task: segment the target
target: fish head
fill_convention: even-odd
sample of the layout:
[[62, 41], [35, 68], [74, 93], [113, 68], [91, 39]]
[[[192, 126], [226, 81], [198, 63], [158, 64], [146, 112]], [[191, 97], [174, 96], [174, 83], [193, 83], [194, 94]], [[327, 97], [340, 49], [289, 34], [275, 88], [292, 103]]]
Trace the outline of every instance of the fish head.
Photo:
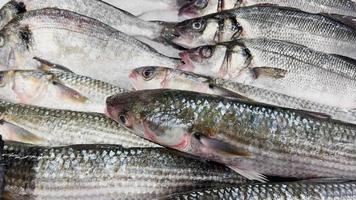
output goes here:
[[235, 7], [237, 4], [236, 0], [194, 0], [189, 2], [182, 6], [179, 10], [179, 16], [181, 16], [187, 19], [200, 17], [203, 16], [214, 13], [219, 12], [223, 10], [231, 9]]
[[186, 48], [192, 48], [204, 45], [210, 45], [215, 44], [221, 42], [230, 41], [236, 38], [239, 38], [242, 31], [242, 28], [238, 22], [234, 17], [230, 17], [231, 14], [227, 13], [226, 14], [218, 13], [188, 20], [172, 25], [174, 27], [166, 27], [163, 29], [162, 36], [168, 40], [178, 45], [182, 46]]
[[51, 82], [50, 81], [51, 77], [39, 71], [29, 70], [11, 70], [7, 71], [1, 71], [2, 84], [0, 87], [0, 98], [8, 100], [13, 102], [22, 103], [30, 103], [36, 101], [39, 96], [46, 90], [48, 86]]
[[12, 0], [4, 5], [0, 10], [0, 29], [3, 27], [14, 18], [18, 15], [22, 13], [26, 12], [26, 7], [23, 1]]
[[168, 80], [167, 79], [171, 71], [170, 68], [151, 66], [147, 66], [145, 67], [141, 67], [133, 70], [129, 76], [131, 82], [133, 86], [136, 90], [143, 90], [154, 89], [165, 88], [166, 85]]
[[165, 97], [165, 91], [171, 91], [169, 90], [147, 90], [143, 91], [138, 91], [120, 94], [115, 96], [109, 97], [107, 100], [107, 112], [108, 116], [119, 123], [124, 127], [128, 129], [140, 137], [144, 138], [156, 143], [169, 147], [181, 150], [188, 146], [191, 135], [187, 132], [188, 126], [185, 116], [178, 116], [173, 114], [173, 109], [170, 113], [166, 111], [168, 110], [167, 104], [172, 104], [174, 99], [175, 98]]
[[191, 49], [180, 53], [182, 64], [178, 66], [178, 70], [179, 69], [196, 73], [211, 77], [220, 78], [225, 78], [229, 79], [234, 77], [238, 75], [242, 69], [243, 69], [248, 65], [251, 58], [249, 51], [241, 45], [230, 45], [228, 42], [227, 44], [211, 45], [202, 46], [197, 48]]

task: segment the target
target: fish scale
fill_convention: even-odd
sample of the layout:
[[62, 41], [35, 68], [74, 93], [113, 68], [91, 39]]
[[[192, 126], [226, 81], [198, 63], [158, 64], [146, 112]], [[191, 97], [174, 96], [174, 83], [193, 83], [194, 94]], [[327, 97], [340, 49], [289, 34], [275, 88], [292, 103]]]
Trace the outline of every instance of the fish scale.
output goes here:
[[246, 182], [244, 178], [219, 165], [210, 164], [178, 156], [164, 149], [156, 148], [130, 148], [126, 149], [119, 146], [103, 145], [84, 145], [49, 148], [32, 146], [16, 143], [5, 143], [3, 155], [3, 161], [6, 169], [5, 178], [5, 197], [10, 198], [27, 196], [33, 199], [94, 199], [118, 199], [145, 199], [149, 198], [154, 199], [164, 195], [196, 188], [203, 188], [241, 183]]
[[[148, 91], [140, 91], [123, 94], [108, 98], [107, 103], [110, 116], [122, 124], [118, 116], [125, 115], [130, 124], [125, 126], [140, 136], [166, 146], [198, 156], [220, 162], [232, 167], [237, 165], [243, 169], [256, 171], [261, 174], [277, 176], [303, 178], [326, 177], [335, 177], [352, 178], [356, 168], [355, 144], [356, 140], [356, 126], [318, 117], [305, 112], [268, 106], [215, 96], [186, 91], [162, 90], [150, 90]], [[234, 149], [244, 155], [228, 156], [221, 153], [227, 146]], [[186, 145], [181, 148], [171, 144], [181, 143], [180, 135]], [[151, 131], [154, 136], [147, 137], [147, 130]], [[250, 156], [244, 156], [246, 152]], [[197, 137], [196, 133], [202, 135]], [[218, 147], [217, 143], [222, 143]]]

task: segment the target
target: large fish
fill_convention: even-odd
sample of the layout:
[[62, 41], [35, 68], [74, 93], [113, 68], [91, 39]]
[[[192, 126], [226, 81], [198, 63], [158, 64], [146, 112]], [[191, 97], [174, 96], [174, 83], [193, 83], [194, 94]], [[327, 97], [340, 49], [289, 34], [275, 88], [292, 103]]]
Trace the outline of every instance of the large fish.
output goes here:
[[356, 28], [323, 15], [312, 14], [287, 8], [268, 6], [254, 6], [229, 10], [194, 19], [184, 21], [177, 24], [172, 27], [170, 26], [166, 27], [163, 32], [163, 36], [175, 43], [187, 47], [195, 47], [203, 45], [229, 41], [241, 38], [247, 39], [252, 38], [259, 38], [276, 39], [303, 45], [319, 51], [356, 58]]
[[259, 39], [244, 39], [228, 43], [224, 45], [210, 46], [205, 46], [190, 50], [181, 54], [182, 59], [185, 64], [180, 66], [181, 69], [208, 76], [230, 79], [234, 81], [259, 87], [290, 96], [304, 99], [326, 105], [347, 108], [356, 108], [356, 61], [316, 51], [303, 46], [282, 41], [277, 40]]
[[278, 183], [254, 184], [245, 184], [234, 187], [223, 187], [198, 190], [170, 195], [159, 199], [174, 200], [205, 200], [207, 199], [212, 200], [233, 199], [246, 200], [250, 199], [261, 200], [271, 199], [276, 200], [320, 200], [325, 199], [336, 200], [351, 200], [356, 198], [356, 181], [340, 180], [327, 180], [318, 180], [294, 182]]
[[303, 178], [334, 177], [356, 179], [356, 126], [334, 121], [317, 114], [253, 103], [217, 96], [187, 91], [171, 90], [148, 90], [127, 93], [107, 98], [109, 116], [140, 136], [167, 147], [173, 148], [208, 160], [212, 160], [223, 163], [248, 178], [263, 181], [267, 179], [262, 175]]
[[164, 53], [165, 55], [176, 56], [179, 51], [173, 48], [160, 39], [160, 34], [164, 26], [162, 22], [148, 22], [140, 19], [127, 12], [117, 8], [100, 0], [23, 0], [13, 0], [4, 5], [0, 10], [0, 26], [1, 28], [18, 15], [28, 11], [37, 10], [47, 8], [56, 8], [71, 11], [100, 21], [130, 36], [134, 36], [145, 43], [151, 45], [159, 51]]
[[181, 7], [179, 11], [179, 15], [185, 18], [194, 18], [230, 9], [255, 5], [262, 4], [271, 4], [275, 5], [295, 8], [311, 13], [326, 13], [342, 15], [347, 16], [351, 16], [356, 17], [356, 4], [355, 0], [303, 0], [299, 1], [289, 0], [232, 0], [218, 0], [214, 1], [204, 0], [192, 0]]
[[220, 165], [204, 163], [190, 158], [181, 157], [163, 148], [123, 148], [119, 146], [101, 145], [80, 145], [50, 148], [33, 146], [17, 143], [5, 143], [2, 159], [6, 174], [0, 178], [5, 178], [4, 199], [70, 199], [74, 200], [93, 199], [101, 200], [116, 199], [155, 199], [161, 196], [194, 189], [236, 184], [246, 182], [247, 180], [228, 169]]
[[78, 112], [72, 111], [51, 109], [33, 106], [9, 103], [1, 100], [0, 105], [0, 114], [1, 118], [0, 129], [0, 133], [5, 140], [10, 140], [29, 143], [49, 146], [53, 146], [77, 144], [117, 144], [122, 145], [125, 147], [152, 147], [156, 145], [146, 140], [140, 138], [131, 133], [114, 121], [108, 118], [104, 114]]
[[334, 119], [351, 123], [356, 124], [356, 110], [330, 106], [307, 100], [290, 96], [275, 92], [269, 89], [263, 89], [258, 87], [252, 86], [217, 78], [213, 79], [188, 72], [170, 68], [149, 66], [151, 67], [143, 67], [133, 70], [130, 77], [133, 87], [137, 90], [160, 89], [171, 89], [192, 91], [234, 98], [238, 98], [272, 105], [282, 107], [319, 113], [323, 113]]
[[40, 64], [32, 58], [36, 56], [60, 65], [65, 66], [76, 73], [105, 81], [120, 86], [124, 88], [128, 88], [128, 74], [133, 68], [133, 66], [148, 65], [163, 65], [169, 67], [175, 67], [178, 61], [160, 54], [145, 44], [112, 28], [109, 26], [94, 19], [90, 18], [68, 11], [56, 9], [43, 9], [23, 13], [6, 25], [0, 32], [0, 67], [16, 68], [20, 67], [37, 68]]
[[0, 98], [15, 103], [20, 103], [33, 105], [57, 109], [64, 109], [87, 112], [93, 112], [104, 113], [106, 105], [105, 102], [107, 97], [119, 93], [124, 92], [125, 90], [110, 84], [84, 76], [79, 75], [74, 73], [56, 70], [49, 71], [37, 70], [9, 70], [0, 72]]

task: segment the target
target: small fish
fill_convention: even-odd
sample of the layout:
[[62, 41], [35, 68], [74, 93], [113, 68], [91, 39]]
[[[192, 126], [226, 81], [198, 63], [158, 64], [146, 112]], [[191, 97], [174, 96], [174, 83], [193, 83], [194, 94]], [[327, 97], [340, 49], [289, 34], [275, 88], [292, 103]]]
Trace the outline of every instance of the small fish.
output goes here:
[[77, 144], [96, 144], [100, 143], [105, 144], [117, 144], [126, 147], [156, 147], [158, 146], [146, 140], [141, 139], [122, 127], [114, 121], [108, 118], [104, 114], [79, 112], [64, 110], [58, 110], [33, 106], [19, 104], [15, 104], [4, 101], [0, 101], [0, 133], [5, 140], [10, 140], [48, 146], [55, 146]]
[[235, 40], [240, 38], [245, 39], [257, 38], [276, 39], [298, 44], [323, 52], [345, 56], [352, 58], [356, 58], [356, 29], [354, 26], [356, 22], [350, 20], [348, 24], [324, 15], [308, 13], [288, 8], [269, 6], [254, 6], [229, 10], [181, 22], [175, 25], [170, 25], [165, 28], [162, 33], [163, 37], [177, 44], [188, 48], [192, 48], [204, 45], [213, 44]]
[[120, 146], [106, 145], [77, 145], [51, 148], [11, 142], [5, 142], [1, 160], [5, 173], [1, 175], [1, 180], [5, 179], [3, 199], [61, 199], [84, 200], [95, 199], [99, 200], [118, 199], [156, 199], [162, 196], [190, 190], [243, 183], [249, 181], [226, 168], [216, 164], [200, 162], [194, 159], [178, 156], [174, 153], [162, 148], [124, 148]]
[[321, 104], [315, 102], [278, 93], [268, 89], [264, 89], [253, 86], [217, 78], [213, 79], [188, 72], [164, 67], [143, 67], [137, 69], [132, 72], [131, 79], [133, 86], [136, 90], [163, 89], [171, 89], [191, 91], [216, 95], [233, 98], [237, 98], [281, 107], [297, 109], [298, 110], [304, 110], [317, 113], [324, 113], [334, 119], [351, 123], [356, 124], [356, 109], [345, 109], [338, 107], [334, 107]]
[[290, 177], [302, 179], [309, 178], [356, 178], [356, 126], [332, 120], [321, 114], [276, 107], [234, 99], [188, 91], [172, 90], [146, 90], [120, 94], [107, 98], [107, 109], [110, 117], [132, 131], [139, 136], [159, 144], [208, 160], [212, 160], [224, 164], [249, 179], [264, 182], [268, 179], [264, 175], [271, 176]]
[[173, 195], [169, 195], [159, 199], [174, 200], [205, 200], [207, 199], [211, 200], [234, 199], [244, 200], [251, 199], [262, 200], [262, 199], [285, 200], [309, 200], [326, 199], [351, 200], [356, 198], [356, 181], [338, 180], [314, 180], [312, 181], [289, 182], [283, 183], [250, 184], [245, 184], [234, 187], [223, 187], [208, 189], [196, 190]]
[[173, 89], [193, 91], [210, 94], [214, 94], [224, 96], [237, 96], [236, 94], [225, 89], [221, 88], [216, 88], [210, 84], [210, 80], [206, 77], [195, 74], [188, 72], [170, 68], [153, 66], [147, 66], [138, 68], [132, 71], [130, 75], [130, 79], [133, 87], [137, 90], [162, 89]]
[[214, 1], [204, 0], [192, 0], [186, 4], [181, 7], [179, 11], [179, 15], [187, 19], [199, 17], [229, 9], [251, 6], [261, 4], [267, 4], [294, 8], [299, 9], [306, 12], [313, 13], [325, 13], [356, 17], [356, 2], [353, 0], [337, 0], [339, 1], [331, 0], [300, 0], [302, 1], [286, 0], [283, 1], [279, 0], [218, 0]]
[[356, 108], [356, 61], [351, 59], [319, 52], [304, 46], [277, 40], [271, 40], [260, 38], [255, 39], [243, 39], [214, 46], [203, 46], [181, 53], [181, 58], [184, 64], [179, 66], [180, 69], [211, 77], [228, 79], [232, 81], [254, 86], [259, 88], [266, 89], [282, 94], [330, 106], [351, 109]]
[[0, 32], [0, 67], [27, 69], [35, 69], [41, 66], [33, 57], [38, 57], [69, 68], [72, 71], [78, 74], [91, 77], [100, 80], [119, 86], [125, 89], [129, 89], [129, 81], [127, 76], [134, 66], [155, 65], [163, 65], [169, 67], [174, 67], [180, 62], [176, 59], [165, 56], [143, 43], [103, 23], [91, 18], [68, 11], [51, 8], [25, 12], [14, 19], [3, 28]]
[[0, 98], [15, 103], [19, 103], [39, 106], [57, 109], [65, 109], [79, 111], [105, 113], [105, 101], [107, 97], [119, 93], [126, 91], [110, 84], [88, 77], [82, 76], [70, 72], [58, 71], [27, 70], [9, 70], [0, 72]]

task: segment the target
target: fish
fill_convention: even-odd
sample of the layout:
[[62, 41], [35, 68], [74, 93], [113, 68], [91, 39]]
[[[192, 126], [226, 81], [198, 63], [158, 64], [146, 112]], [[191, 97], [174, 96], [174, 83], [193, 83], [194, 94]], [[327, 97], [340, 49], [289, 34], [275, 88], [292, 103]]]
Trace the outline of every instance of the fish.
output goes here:
[[219, 88], [214, 85], [210, 84], [211, 80], [207, 77], [177, 69], [170, 68], [157, 66], [146, 66], [134, 69], [129, 76], [132, 84], [132, 87], [136, 90], [164, 89], [175, 89], [182, 90], [195, 91], [203, 93], [234, 97], [238, 96], [237, 94], [228, 90], [221, 88]]
[[5, 140], [9, 140], [47, 146], [56, 146], [78, 144], [114, 144], [121, 145], [125, 147], [156, 147], [159, 146], [146, 140], [141, 139], [121, 126], [117, 123], [104, 115], [99, 113], [79, 112], [74, 111], [53, 109], [41, 107], [22, 104], [16, 104], [1, 100], [0, 103], [0, 133]]
[[180, 7], [192, 0], [135, 0], [128, 2], [124, 0], [103, 0], [108, 3], [124, 10], [140, 18], [140, 19], [152, 21], [153, 20], [165, 21], [169, 21], [174, 22], [184, 20], [179, 17], [178, 13]]
[[127, 76], [134, 66], [153, 65], [163, 65], [169, 67], [175, 67], [180, 60], [162, 55], [147, 45], [109, 26], [94, 19], [77, 14], [70, 11], [50, 8], [25, 12], [14, 19], [3, 28], [0, 32], [0, 67], [7, 69], [36, 69], [40, 67], [39, 63], [32, 58], [38, 57], [66, 67], [70, 70], [78, 74], [86, 76], [110, 83], [125, 89], [129, 89], [129, 81]]
[[188, 192], [183, 192], [179, 194], [168, 195], [165, 197], [160, 198], [160, 200], [166, 199], [167, 200], [203, 200], [208, 199], [212, 200], [231, 199], [260, 199], [289, 200], [322, 199], [329, 199], [348, 200], [355, 199], [356, 182], [347, 180], [314, 180], [310, 181], [289, 182], [281, 183], [251, 184], [245, 184], [233, 187], [220, 187], [208, 189], [193, 190]]
[[349, 20], [341, 21], [325, 15], [308, 13], [289, 8], [270, 6], [252, 6], [228, 10], [198, 18], [183, 21], [174, 25], [168, 25], [163, 29], [162, 36], [172, 42], [187, 48], [192, 48], [204, 45], [211, 45], [222, 42], [226, 42], [238, 39], [244, 39], [261, 38], [281, 40], [306, 46], [315, 50], [327, 53], [340, 55], [356, 59], [356, 34], [355, 21]]
[[333, 120], [321, 114], [276, 107], [268, 105], [195, 92], [177, 90], [159, 89], [155, 90], [136, 91], [112, 96], [107, 99], [107, 110], [110, 117], [139, 136], [166, 147], [196, 156], [204, 160], [209, 160], [224, 164], [248, 179], [263, 182], [269, 181], [266, 176], [273, 176], [302, 179], [319, 178], [341, 178], [354, 179], [356, 170], [356, 126]]
[[205, 77], [189, 72], [176, 69], [161, 67], [143, 67], [133, 70], [131, 77], [132, 86], [137, 90], [168, 89], [182, 90], [191, 91], [215, 95], [222, 96], [229, 98], [236, 98], [281, 107], [318, 113], [323, 113], [333, 119], [350, 123], [356, 124], [356, 110], [330, 106], [311, 101], [306, 100], [302, 98], [298, 98], [275, 92], [269, 89], [264, 89], [257, 87], [227, 80], [216, 78]]
[[155, 199], [161, 196], [192, 189], [215, 187], [225, 185], [230, 185], [248, 182], [247, 180], [221, 165], [210, 163], [206, 163], [190, 158], [179, 156], [172, 152], [162, 148], [125, 148], [121, 146], [97, 144], [93, 145], [76, 145], [57, 147], [44, 147], [6, 141], [3, 148], [2, 160], [5, 170], [4, 176], [5, 184], [3, 198], [8, 199], [94, 199], [102, 200], [107, 199]]
[[38, 10], [46, 8], [54, 8], [71, 11], [100, 21], [128, 35], [132, 36], [141, 41], [151, 46], [161, 53], [163, 53], [169, 56], [174, 56], [178, 55], [179, 50], [174, 49], [173, 47], [160, 38], [160, 34], [164, 26], [164, 22], [150, 22], [142, 20], [125, 11], [104, 2], [96, 0], [54, 0], [11, 0], [0, 9], [0, 28], [4, 27], [4, 26], [18, 15], [28, 11]]
[[349, 16], [356, 17], [356, 2], [353, 0], [343, 0], [339, 1], [329, 0], [313, 0], [295, 1], [289, 0], [285, 1], [273, 0], [221, 0], [217, 1], [201, 0], [193, 0], [183, 5], [179, 10], [179, 15], [186, 19], [201, 17], [210, 14], [222, 11], [241, 7], [245, 7], [257, 5], [266, 4], [286, 7], [290, 7], [311, 13], [321, 13], [336, 14], [344, 16]]
[[193, 72], [198, 74], [231, 80], [231, 81], [266, 89], [282, 94], [330, 106], [351, 109], [356, 108], [356, 61], [351, 59], [319, 52], [304, 46], [283, 41], [277, 40], [271, 40], [263, 38], [257, 38], [255, 39], [243, 39], [214, 46], [209, 45], [200, 47], [181, 53], [181, 58], [184, 64], [179, 66], [179, 69]]
[[105, 113], [106, 104], [105, 103], [107, 97], [118, 93], [125, 92], [125, 90], [113, 85], [97, 80], [70, 72], [54, 70], [45, 71], [41, 70], [9, 70], [5, 71], [0, 71], [0, 98], [13, 103], [20, 103], [56, 109], [62, 109], [86, 112], [90, 112]]

